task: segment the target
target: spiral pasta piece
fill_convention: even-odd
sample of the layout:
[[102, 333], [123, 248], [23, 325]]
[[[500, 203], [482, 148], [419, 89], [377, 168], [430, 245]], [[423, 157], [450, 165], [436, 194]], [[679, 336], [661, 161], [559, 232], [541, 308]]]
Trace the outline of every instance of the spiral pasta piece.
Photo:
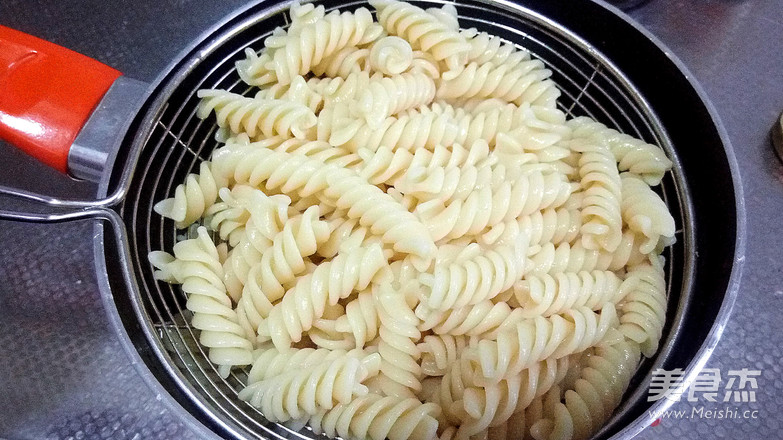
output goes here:
[[409, 71], [414, 72], [422, 72], [434, 79], [440, 78], [441, 74], [441, 68], [440, 64], [431, 54], [417, 50], [413, 51], [413, 57]]
[[496, 383], [504, 378], [515, 375], [536, 362], [549, 358], [555, 359], [585, 350], [601, 341], [618, 318], [613, 304], [605, 304], [598, 315], [588, 308], [584, 307], [575, 308], [546, 318], [540, 316], [518, 323], [514, 329], [498, 333], [497, 341], [483, 340], [478, 342], [478, 346], [467, 355], [475, 364], [481, 373], [481, 380], [490, 383]]
[[449, 147], [445, 147], [438, 145], [432, 151], [424, 149], [415, 151], [411, 165], [413, 167], [436, 168], [446, 168], [464, 166], [478, 166], [485, 163], [491, 164], [490, 157], [490, 149], [488, 143], [482, 139], [478, 139], [463, 147], [462, 144], [454, 144]]
[[403, 38], [409, 42], [413, 49], [428, 52], [438, 61], [443, 61], [450, 70], [459, 70], [467, 60], [467, 55], [470, 47], [460, 33], [424, 10], [411, 4], [394, 0], [371, 0], [370, 4], [377, 10], [378, 21], [390, 35], [395, 35]]
[[474, 99], [461, 100], [457, 99], [447, 100], [436, 100], [437, 104], [443, 107], [459, 108], [461, 110], [474, 116], [479, 114], [488, 112], [500, 108], [504, 107], [518, 108], [517, 106], [507, 103], [503, 100], [498, 98], [489, 98], [485, 99], [479, 98], [472, 98]]
[[344, 210], [335, 210], [326, 220], [330, 230], [330, 235], [326, 242], [319, 246], [317, 253], [323, 257], [330, 258], [337, 254], [341, 249], [349, 249], [359, 245], [366, 244], [371, 235], [368, 228], [360, 225], [358, 219], [354, 218], [346, 218]]
[[409, 111], [396, 117], [389, 117], [376, 128], [360, 121], [348, 121], [323, 118], [323, 113], [319, 116], [318, 139], [328, 141], [335, 146], [345, 146], [356, 152], [360, 147], [375, 150], [382, 146], [388, 147], [393, 150], [402, 149], [411, 151], [423, 148], [432, 150], [438, 145], [470, 145], [479, 140], [485, 140], [490, 146], [494, 146], [497, 134], [509, 130], [514, 124], [513, 113], [502, 108], [474, 115], [464, 112], [437, 111], [437, 106], [432, 108], [424, 107]]
[[505, 427], [504, 432], [510, 428], [510, 433], [515, 433], [516, 437], [505, 438], [524, 438], [526, 429], [525, 410], [532, 403], [551, 390], [556, 389], [563, 380], [571, 363], [567, 357], [556, 360], [548, 359], [534, 365], [530, 368], [523, 371], [520, 375], [483, 388], [470, 388], [465, 391], [464, 408], [468, 416], [468, 420], [460, 426], [456, 436], [463, 438], [469, 435], [473, 438], [483, 430], [489, 430], [489, 434], [493, 436], [493, 428], [500, 428], [507, 424], [512, 425]]
[[316, 22], [324, 18], [325, 14], [325, 8], [322, 4], [317, 6], [312, 3], [303, 3], [296, 1], [290, 6], [290, 12], [291, 24], [288, 30], [288, 34], [299, 34], [301, 27], [311, 26]]
[[267, 347], [258, 349], [250, 371], [248, 373], [247, 383], [251, 384], [280, 375], [293, 369], [309, 369], [325, 362], [329, 362], [335, 359], [352, 355], [359, 355], [359, 351], [332, 350], [308, 348], [280, 351], [273, 347]]
[[214, 110], [218, 126], [230, 128], [233, 133], [245, 132], [251, 137], [262, 135], [269, 137], [279, 135], [303, 138], [307, 129], [316, 125], [317, 119], [314, 113], [304, 105], [293, 102], [278, 100], [255, 99], [221, 90], [201, 89], [198, 93], [198, 97], [203, 99], [199, 105], [197, 116], [204, 119]]
[[459, 30], [458, 15], [456, 8], [453, 4], [446, 3], [440, 8], [436, 8], [434, 7], [426, 9], [426, 12], [438, 19], [441, 22], [446, 25], [451, 29], [457, 31]]
[[550, 208], [535, 212], [529, 215], [519, 218], [517, 222], [521, 229], [529, 235], [531, 246], [543, 243], [551, 243], [555, 245], [562, 243], [573, 243], [578, 236], [582, 224], [581, 219], [581, 215], [578, 209], [563, 206], [559, 208]]
[[488, 299], [479, 303], [445, 311], [439, 311], [431, 310], [423, 304], [419, 305], [415, 313], [423, 320], [419, 327], [421, 331], [431, 330], [437, 335], [447, 335], [458, 336], [463, 335], [480, 337], [486, 339], [493, 339], [500, 330], [508, 328], [525, 319], [522, 310], [512, 309], [505, 301], [496, 304]]
[[359, 175], [370, 183], [375, 185], [384, 184], [390, 184], [392, 185], [406, 173], [414, 158], [414, 154], [406, 150], [401, 150], [393, 151], [389, 148], [385, 147], [381, 147], [374, 152], [365, 148], [360, 149], [357, 153], [362, 159], [363, 163]]
[[571, 153], [569, 149], [559, 143], [571, 135], [566, 125], [556, 125], [537, 121], [533, 115], [522, 125], [508, 132], [498, 134], [496, 150], [511, 163], [520, 165], [532, 160], [542, 163], [558, 162], [568, 157]]
[[553, 81], [549, 78], [552, 74], [550, 70], [545, 68], [543, 63], [538, 60], [519, 61], [516, 66], [512, 67], [508, 64], [496, 65], [490, 62], [482, 64], [471, 62], [459, 73], [450, 77], [445, 76], [439, 87], [437, 96], [443, 99], [458, 98], [462, 99], [477, 98], [499, 98], [518, 105], [525, 103], [550, 107], [554, 107], [560, 92]]
[[371, 289], [359, 293], [356, 298], [350, 301], [345, 307], [345, 313], [334, 321], [334, 330], [345, 333], [350, 333], [353, 337], [357, 347], [363, 347], [370, 341], [377, 337], [380, 324], [380, 320], [375, 301]]
[[632, 231], [626, 231], [622, 237], [621, 243], [614, 252], [607, 252], [603, 250], [592, 249], [585, 249], [582, 244], [578, 242], [572, 246], [564, 242], [555, 247], [551, 242], [530, 249], [536, 249], [529, 256], [526, 264], [525, 273], [538, 274], [546, 273], [573, 272], [599, 270], [617, 271], [628, 265], [635, 265], [645, 260], [646, 256], [639, 251], [638, 239]]
[[360, 177], [355, 175], [342, 177], [335, 174], [327, 176], [328, 187], [324, 194], [333, 198], [337, 207], [348, 210], [347, 215], [353, 218], [359, 218], [362, 225], [368, 227], [372, 233], [380, 236], [385, 243], [392, 244], [395, 251], [413, 255], [426, 266], [434, 253], [435, 246], [426, 229], [411, 213], [404, 209], [392, 198]]
[[227, 375], [227, 368], [237, 365], [249, 365], [252, 361], [253, 344], [245, 338], [245, 334], [232, 307], [232, 304], [222, 280], [223, 272], [216, 247], [204, 226], [198, 228], [196, 238], [181, 241], [174, 246], [174, 257], [164, 252], [150, 254], [150, 262], [160, 270], [155, 276], [171, 282], [181, 283], [183, 292], [188, 296], [186, 308], [194, 313], [191, 324], [201, 331], [199, 342], [209, 349], [209, 360], [222, 367], [221, 373]]
[[538, 316], [550, 316], [570, 308], [587, 307], [593, 310], [597, 310], [607, 303], [616, 304], [623, 293], [620, 289], [621, 281], [612, 271], [583, 271], [576, 273], [571, 272], [554, 274], [530, 275], [514, 284], [514, 295], [521, 308], [523, 316], [529, 317]]
[[345, 298], [355, 290], [364, 290], [387, 263], [380, 246], [376, 244], [368, 247], [358, 248], [346, 254], [339, 254], [332, 259], [319, 265], [312, 274], [299, 278], [294, 288], [287, 292], [280, 303], [274, 306], [268, 317], [258, 326], [259, 340], [272, 340], [275, 346], [281, 351], [289, 349], [291, 344], [300, 340], [303, 333], [312, 327], [315, 320], [323, 316], [327, 304], [335, 305], [340, 299]]
[[556, 360], [547, 359], [532, 366], [528, 369], [524, 370], [520, 374], [485, 387], [472, 387], [465, 390], [464, 397], [464, 409], [467, 415], [467, 420], [462, 423], [456, 434], [457, 438], [473, 437], [485, 430], [505, 424], [514, 414], [518, 414], [528, 407], [533, 400], [549, 391], [563, 380], [569, 367], [569, 357], [564, 357]]
[[[345, 78], [341, 77], [327, 78], [312, 78], [307, 81], [308, 88], [314, 93], [324, 98], [324, 110], [341, 103], [349, 103], [354, 101], [358, 96], [360, 92], [366, 88], [371, 78], [375, 78], [366, 71], [360, 70], [350, 72]], [[324, 120], [328, 120], [327, 116], [331, 112], [323, 111], [319, 113], [319, 126]]]
[[285, 46], [289, 39], [289, 36], [295, 36], [301, 33], [301, 29], [309, 24], [311, 26], [316, 22], [321, 20], [325, 15], [325, 8], [312, 8], [309, 12], [307, 6], [303, 7], [297, 2], [293, 2], [291, 8], [291, 25], [286, 29], [279, 27], [275, 28], [269, 36], [264, 39], [264, 43], [265, 51], [273, 55], [275, 51]]
[[418, 344], [418, 348], [421, 353], [421, 369], [423, 373], [428, 376], [442, 376], [448, 371], [450, 366], [459, 358], [469, 343], [469, 338], [465, 336], [443, 335], [428, 335], [423, 338], [423, 342]]
[[393, 36], [387, 36], [380, 39], [374, 43], [370, 51], [369, 58], [369, 62], [372, 69], [380, 72], [386, 75], [397, 75], [402, 73], [409, 69], [413, 61], [413, 51], [410, 44], [405, 40], [401, 38]]
[[405, 178], [396, 183], [395, 187], [403, 193], [410, 195], [422, 202], [437, 200], [443, 203], [449, 203], [456, 200], [464, 200], [472, 193], [486, 187], [492, 187], [494, 182], [504, 181], [505, 167], [493, 167], [487, 163], [480, 166], [440, 167], [431, 168], [417, 167], [411, 167], [406, 174]]
[[286, 85], [275, 84], [271, 87], [259, 90], [253, 98], [257, 100], [279, 100], [288, 101], [302, 105], [311, 110], [314, 114], [318, 114], [322, 109], [325, 104], [325, 98], [322, 94], [310, 87], [307, 80], [301, 76], [295, 76], [290, 84]]
[[[461, 128], [460, 139], [464, 139], [465, 145], [470, 145], [475, 139], [484, 139], [491, 145], [495, 145], [497, 136], [503, 133], [507, 133], [524, 126], [528, 126], [532, 129], [548, 130], [565, 138], [570, 136], [570, 130], [564, 125], [565, 115], [557, 109], [550, 110], [546, 107], [525, 105], [519, 106], [507, 103], [500, 105], [491, 105], [470, 109], [466, 107], [463, 102], [460, 108], [436, 100], [432, 105], [418, 109], [422, 113], [432, 112], [439, 114], [451, 116]], [[527, 141], [524, 145], [531, 146], [532, 142]]]
[[[254, 189], [247, 189], [240, 202], [250, 215], [245, 226], [245, 233], [237, 245], [231, 250], [223, 264], [225, 285], [234, 302], [240, 302], [240, 297], [248, 280], [250, 270], [261, 261], [262, 254], [272, 246], [274, 237], [288, 220], [288, 208], [291, 201], [287, 196], [281, 195], [267, 196], [262, 191]], [[240, 318], [245, 318], [244, 314], [240, 312]]]
[[640, 252], [645, 253], [653, 252], [659, 245], [669, 245], [673, 243], [676, 226], [671, 214], [663, 201], [643, 180], [628, 173], [623, 173], [621, 177], [622, 189], [622, 197], [621, 206], [623, 221], [627, 224], [629, 229], [647, 238], [646, 242], [640, 243]]
[[420, 379], [422, 374], [418, 361], [420, 353], [415, 341], [420, 339], [421, 335], [417, 327], [419, 320], [408, 306], [404, 296], [392, 288], [390, 283], [383, 283], [374, 288], [373, 295], [380, 320], [378, 352], [381, 356], [381, 375], [390, 379], [382, 390], [388, 395], [399, 396], [412, 396], [421, 389]]
[[609, 128], [587, 117], [578, 117], [568, 121], [568, 125], [573, 128], [575, 136], [590, 137], [603, 140], [609, 147], [616, 161], [619, 171], [628, 171], [639, 176], [649, 185], [654, 186], [660, 183], [664, 175], [672, 166], [671, 160], [667, 158], [665, 153], [660, 147], [643, 141]]
[[317, 348], [327, 348], [331, 350], [346, 350], [361, 351], [363, 347], [357, 344], [353, 336], [349, 333], [338, 330], [337, 325], [337, 320], [345, 315], [346, 309], [343, 305], [339, 303], [333, 305], [329, 304], [324, 311], [323, 316], [314, 321], [313, 326], [307, 333], [308, 338]]
[[[303, 139], [275, 137], [251, 142], [247, 135], [243, 134], [228, 139], [218, 156], [222, 155], [228, 151], [243, 150], [266, 149], [278, 152], [298, 155], [317, 160], [326, 164], [331, 164], [349, 168], [355, 167], [360, 159], [357, 155], [343, 148], [335, 148], [322, 141], [311, 141]], [[232, 170], [222, 169], [223, 174], [233, 179]], [[305, 210], [301, 208], [298, 212]]]
[[315, 76], [339, 77], [346, 78], [352, 73], [356, 71], [369, 71], [370, 67], [369, 57], [370, 53], [369, 49], [348, 46], [343, 48], [329, 56], [324, 58], [310, 69]]
[[516, 408], [519, 396], [517, 392], [521, 385], [522, 378], [519, 374], [502, 380], [498, 383], [479, 388], [473, 387], [467, 389], [464, 394], [464, 409], [467, 415], [455, 434], [455, 438], [468, 438], [481, 432], [494, 425], [501, 424], [511, 416]]
[[307, 335], [309, 339], [316, 347], [332, 350], [344, 350], [353, 349], [358, 347], [352, 335], [335, 330], [333, 324], [334, 320], [318, 320], [309, 331]]
[[437, 389], [431, 399], [438, 403], [442, 409], [443, 415], [440, 421], [441, 425], [451, 425], [458, 426], [467, 415], [464, 408], [464, 394], [467, 389], [476, 386], [477, 371], [474, 364], [464, 355], [457, 358], [455, 362], [451, 364], [439, 383]]
[[581, 225], [581, 217], [577, 207], [582, 203], [578, 201], [580, 193], [571, 195], [564, 205], [556, 208], [548, 208], [525, 216], [521, 216], [514, 220], [498, 223], [487, 229], [477, 238], [477, 242], [485, 246], [491, 245], [497, 242], [513, 240], [518, 234], [526, 234], [530, 239], [531, 253], [537, 252], [542, 243], [559, 244], [564, 242], [569, 243], [576, 241], [579, 236], [579, 229]]
[[218, 161], [223, 172], [230, 175], [233, 169], [233, 177], [236, 182], [246, 182], [254, 186], [264, 183], [267, 189], [279, 188], [286, 192], [298, 192], [302, 197], [323, 191], [324, 195], [332, 200], [337, 208], [346, 209], [349, 217], [359, 218], [362, 225], [369, 227], [372, 233], [381, 236], [385, 243], [391, 243], [397, 252], [411, 253], [426, 262], [434, 251], [434, 244], [426, 230], [415, 216], [400, 206], [393, 198], [346, 169], [324, 164], [320, 161], [301, 156], [261, 149], [253, 149], [243, 146], [227, 146], [216, 151], [214, 158]]
[[365, 148], [359, 149], [358, 154], [363, 160], [363, 165], [359, 174], [373, 184], [386, 184], [397, 185], [402, 178], [407, 176], [410, 169], [436, 170], [442, 168], [454, 168], [475, 166], [480, 163], [485, 163], [490, 152], [487, 143], [481, 139], [466, 148], [456, 143], [449, 148], [438, 145], [431, 151], [424, 149], [419, 149], [412, 153], [406, 150], [399, 149], [395, 151], [387, 147], [380, 147], [375, 151]]
[[236, 246], [245, 234], [245, 225], [249, 218], [249, 212], [242, 205], [238, 199], [253, 188], [245, 186], [236, 186], [230, 190], [226, 187], [222, 188], [218, 191], [220, 201], [214, 204], [204, 211], [204, 224], [208, 226], [211, 230], [218, 232], [220, 239], [228, 241], [229, 245]]
[[355, 12], [331, 13], [309, 26], [303, 27], [300, 32], [295, 35], [288, 35], [287, 40], [281, 47], [275, 50], [271, 61], [266, 65], [270, 70], [274, 70], [279, 84], [288, 84], [297, 75], [304, 75], [310, 72], [312, 68], [320, 63], [326, 58], [347, 47], [353, 47], [370, 43], [380, 37], [382, 33], [382, 28], [374, 22], [370, 13], [366, 8], [359, 8]]
[[440, 408], [434, 403], [423, 403], [415, 398], [411, 398], [388, 396], [384, 397], [376, 394], [369, 394], [358, 398], [345, 405], [341, 404], [336, 405], [331, 410], [322, 411], [311, 417], [309, 421], [314, 430], [318, 434], [324, 433], [332, 437], [340, 436], [344, 438], [358, 438], [376, 440], [435, 440], [438, 423], [436, 419], [440, 412]]
[[343, 148], [333, 147], [327, 143], [322, 141], [310, 141], [299, 139], [287, 139], [274, 147], [270, 147], [273, 151], [291, 153], [289, 154], [301, 155], [328, 164], [352, 169], [357, 167], [361, 159], [358, 155]]
[[309, 368], [290, 370], [279, 375], [250, 384], [241, 391], [238, 396], [263, 412], [266, 419], [275, 422], [282, 422], [294, 419], [300, 419], [324, 409], [331, 409], [338, 403], [347, 404], [356, 397], [366, 395], [368, 391], [361, 383], [378, 372], [379, 355], [372, 354], [362, 360], [349, 356], [340, 357], [330, 361], [317, 364]]
[[486, 32], [481, 32], [474, 28], [459, 31], [463, 36], [471, 47], [468, 57], [468, 62], [475, 62], [479, 64], [492, 63], [495, 65], [507, 65], [511, 68], [515, 67], [521, 63], [530, 60], [531, 56], [527, 50], [521, 49], [497, 36], [492, 35]]
[[423, 273], [419, 276], [419, 280], [425, 287], [423, 294], [423, 301], [431, 308], [437, 310], [443, 310], [475, 304], [493, 297], [512, 286], [514, 282], [521, 277], [524, 266], [522, 256], [526, 254], [527, 243], [521, 238], [512, 246], [502, 246], [487, 250], [478, 256], [454, 263], [440, 265], [436, 264], [433, 274]]
[[629, 283], [632, 287], [628, 287], [629, 292], [618, 307], [620, 319], [620, 332], [630, 340], [639, 344], [642, 352], [646, 357], [651, 357], [657, 350], [665, 321], [667, 304], [666, 291], [666, 285], [661, 264], [656, 261], [655, 264], [646, 263], [630, 267], [624, 284]]
[[[252, 316], [247, 313], [246, 306], [249, 304], [241, 304], [247, 302], [250, 298], [243, 299], [243, 291], [252, 267], [261, 260], [261, 254], [248, 241], [242, 240], [239, 245], [228, 253], [223, 266], [224, 272], [224, 283], [228, 293], [232, 300], [238, 304], [237, 313], [240, 324], [245, 328], [248, 338], [252, 338], [255, 334], [255, 329], [258, 320], [255, 316], [255, 310], [251, 311]], [[263, 308], [263, 306], [259, 306], [259, 310]]]
[[247, 269], [247, 274], [243, 283], [238, 277], [233, 281], [236, 285], [235, 289], [241, 289], [240, 294], [236, 302], [236, 311], [239, 323], [244, 329], [248, 339], [257, 340], [258, 327], [269, 314], [274, 306], [267, 296], [258, 285], [258, 274], [259, 266], [257, 264]]
[[260, 86], [274, 83], [278, 80], [275, 72], [267, 67], [272, 60], [272, 58], [268, 52], [264, 51], [260, 54], [251, 48], [245, 48], [245, 59], [236, 62], [237, 73], [244, 82], [249, 85]]
[[155, 212], [163, 216], [174, 220], [177, 228], [184, 228], [190, 225], [202, 216], [206, 210], [218, 200], [218, 189], [226, 185], [225, 179], [213, 174], [211, 162], [205, 161], [199, 165], [199, 174], [189, 174], [186, 178], [185, 183], [178, 185], [172, 198], [168, 198], [155, 204], [153, 208]]
[[528, 215], [539, 210], [562, 205], [571, 194], [571, 186], [556, 174], [546, 174], [536, 171], [522, 176], [514, 182], [504, 182], [495, 188], [487, 187], [472, 193], [464, 200], [455, 200], [447, 206], [436, 200], [428, 201], [417, 206], [416, 213], [421, 220], [430, 230], [430, 234], [436, 241], [445, 237], [456, 238], [466, 235], [476, 235], [486, 228], [504, 221], [510, 221], [522, 215]]
[[581, 138], [576, 138], [570, 144], [571, 148], [581, 154], [579, 161], [579, 174], [581, 178], [581, 186], [584, 193], [581, 210], [583, 224], [581, 228], [582, 236], [582, 243], [585, 248], [592, 249], [600, 248], [612, 252], [618, 247], [622, 236], [622, 221], [620, 205], [621, 195], [621, 180], [611, 152], [605, 144]]
[[419, 72], [412, 72], [388, 77], [384, 77], [370, 80], [368, 86], [359, 96], [356, 105], [358, 115], [364, 118], [374, 128], [380, 126], [387, 117], [407, 110], [416, 108], [431, 103], [436, 93], [435, 81], [426, 74]]
[[508, 222], [501, 222], [489, 227], [476, 236], [463, 237], [463, 240], [474, 240], [479, 244], [484, 247], [500, 246], [515, 242], [523, 234], [528, 241], [527, 234], [519, 225], [517, 221], [510, 221]]
[[376, 127], [372, 126], [365, 121], [328, 120], [320, 116], [318, 130], [318, 139], [325, 140], [335, 146], [344, 146], [355, 151], [361, 148], [368, 148], [374, 151], [383, 145], [394, 150], [399, 149], [413, 150], [420, 148], [427, 148], [432, 149], [437, 145], [449, 145], [453, 143], [458, 143], [459, 131], [455, 122], [449, 117], [445, 115], [429, 114], [414, 114], [403, 114], [398, 117], [389, 117]]
[[259, 263], [261, 268], [257, 274], [258, 285], [272, 303], [283, 296], [284, 292], [283, 284], [294, 280], [297, 275], [304, 271], [305, 267], [304, 258], [314, 254], [318, 246], [327, 240], [329, 233], [328, 225], [323, 221], [318, 220], [320, 215], [318, 206], [311, 206], [302, 215], [287, 221], [281, 232], [274, 237], [271, 247], [264, 253]]
[[246, 184], [259, 188], [263, 187], [269, 192], [281, 191], [287, 194], [293, 194], [303, 198], [322, 192], [327, 186], [326, 179], [327, 174], [351, 175], [351, 171], [331, 164], [325, 164], [321, 161], [301, 154], [294, 154], [283, 151], [276, 151], [265, 148], [258, 148], [253, 145], [227, 144], [213, 153], [213, 162], [218, 170], [220, 175], [238, 184]]
[[565, 391], [561, 402], [559, 389], [555, 399], [548, 399], [548, 407], [546, 413], [551, 414], [551, 418], [543, 418], [531, 424], [530, 433], [535, 440], [580, 439], [587, 439], [605, 423], [619, 404], [639, 361], [639, 348], [632, 342], [624, 342], [616, 345], [601, 345], [595, 349], [593, 355], [588, 358], [587, 362], [573, 388]]
[[[302, 76], [298, 76], [291, 84], [284, 85], [275, 83], [269, 87], [261, 88], [256, 93], [254, 96], [255, 99], [265, 99], [269, 100], [276, 99], [283, 99], [289, 97], [288, 93], [292, 88], [293, 82], [300, 83], [300, 79], [305, 81], [305, 85], [307, 82]], [[290, 98], [285, 100], [291, 100]]]

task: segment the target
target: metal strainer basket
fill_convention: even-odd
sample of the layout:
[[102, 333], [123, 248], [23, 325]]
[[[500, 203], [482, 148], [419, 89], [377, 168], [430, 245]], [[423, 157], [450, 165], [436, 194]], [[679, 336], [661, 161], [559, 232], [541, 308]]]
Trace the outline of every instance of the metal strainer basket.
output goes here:
[[[589, 0], [530, 0], [520, 4], [503, 0], [463, 0], [456, 2], [461, 27], [487, 31], [528, 49], [554, 72], [552, 78], [563, 93], [557, 106], [570, 116], [586, 115], [621, 131], [662, 146], [675, 164], [659, 188], [677, 224], [677, 243], [665, 251], [668, 304], [667, 323], [658, 356], [641, 364], [619, 409], [595, 438], [628, 438], [643, 430], [670, 402], [647, 402], [647, 384], [653, 368], [683, 368], [691, 380], [715, 346], [734, 302], [740, 267], [744, 226], [741, 193], [734, 160], [725, 135], [712, 110], [681, 65], [657, 41], [610, 6]], [[208, 360], [206, 349], [198, 344], [198, 331], [190, 326], [190, 312], [185, 309], [186, 298], [179, 287], [156, 281], [146, 255], [152, 250], [170, 250], [183, 232], [152, 211], [153, 204], [173, 194], [176, 186], [217, 148], [214, 121], [196, 118], [197, 90], [215, 87], [248, 94], [252, 91], [240, 81], [234, 66], [246, 47], [263, 48], [263, 41], [277, 26], [287, 27], [288, 2], [265, 1], [236, 12], [209, 31], [150, 86], [135, 118], [129, 119], [117, 137], [118, 149], [109, 153], [107, 163], [114, 164], [95, 173], [102, 180], [98, 201], [60, 201], [17, 191], [4, 192], [48, 205], [50, 213], [0, 211], [0, 217], [34, 221], [54, 221], [99, 217], [109, 222], [96, 224], [96, 265], [108, 314], [134, 359], [142, 358], [139, 370], [153, 387], [161, 386], [176, 400], [175, 409], [187, 412], [215, 433], [226, 438], [313, 438], [309, 428], [287, 427], [266, 421], [260, 412], [236, 397], [246, 380], [246, 371], [236, 369], [224, 380]], [[352, 10], [367, 3], [331, 1], [317, 2], [331, 9]], [[439, 7], [447, 1], [413, 1], [421, 7]]]

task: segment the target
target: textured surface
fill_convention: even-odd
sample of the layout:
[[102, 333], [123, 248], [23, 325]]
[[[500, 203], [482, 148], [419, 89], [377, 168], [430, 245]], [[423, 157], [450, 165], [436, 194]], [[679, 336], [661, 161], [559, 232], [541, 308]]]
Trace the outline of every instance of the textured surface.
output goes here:
[[[723, 336], [707, 367], [720, 369], [725, 377], [729, 369], [761, 369], [755, 404], [741, 403], [733, 406], [741, 411], [759, 409], [758, 419], [698, 419], [662, 420], [660, 425], [646, 429], [642, 439], [714, 438], [781, 438], [779, 416], [783, 408], [783, 321], [779, 318], [783, 305], [783, 236], [781, 232], [783, 205], [783, 169], [770, 145], [769, 131], [783, 107], [783, 5], [779, 0], [755, 1], [672, 1], [652, 1], [632, 15], [673, 50], [689, 68], [714, 104], [727, 130], [739, 164], [744, 189], [747, 214], [747, 240], [745, 269], [734, 311]], [[694, 407], [714, 408], [723, 406], [702, 401], [692, 403], [683, 401], [672, 407], [690, 414]]]
[[[780, 438], [778, 414], [783, 410], [783, 340], [783, 323], [778, 316], [783, 304], [783, 239], [780, 214], [783, 210], [783, 169], [769, 146], [768, 131], [783, 107], [783, 3], [778, 0], [652, 0], [631, 14], [673, 50], [700, 81], [724, 122], [738, 158], [746, 196], [748, 231], [746, 267], [734, 313], [719, 345], [707, 366], [722, 369], [761, 369], [755, 403], [735, 404], [740, 411], [759, 409], [758, 419], [667, 419], [645, 431], [639, 438], [656, 439], [735, 437]], [[0, 323], [0, 437], [15, 439], [67, 438], [193, 438], [172, 412], [159, 402], [130, 365], [102, 311], [92, 263], [91, 227], [87, 224], [33, 225], [0, 222]], [[121, 3], [90, 0], [59, 2], [48, 0], [4, 0], [0, 2], [0, 23], [46, 38], [96, 58], [138, 79], [151, 81], [180, 49], [223, 15], [244, 2], [237, 0], [141, 0]], [[89, 195], [93, 187], [62, 178], [0, 143], [0, 186], [19, 181], [23, 187], [60, 195]], [[683, 401], [672, 408], [687, 411], [709, 404]]]

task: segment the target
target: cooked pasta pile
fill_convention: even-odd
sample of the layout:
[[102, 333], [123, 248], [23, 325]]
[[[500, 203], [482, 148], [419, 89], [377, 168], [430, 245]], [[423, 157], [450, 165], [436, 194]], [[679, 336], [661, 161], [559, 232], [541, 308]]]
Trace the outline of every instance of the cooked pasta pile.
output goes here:
[[524, 50], [477, 29], [460, 30], [454, 6], [426, 10], [397, 0], [370, 0], [378, 22], [367, 8], [325, 14], [323, 6], [293, 4], [289, 29], [276, 29], [259, 52], [249, 47], [236, 69], [255, 97], [218, 90], [200, 90], [199, 118], [215, 118], [222, 146], [154, 209], [195, 234], [173, 246], [173, 254], [155, 251], [148, 256], [160, 280], [180, 284], [201, 343], [224, 376], [234, 367], [249, 367], [247, 386], [238, 395], [272, 421], [310, 425], [315, 432], [352, 439], [512, 438], [559, 439], [588, 437], [606, 421], [619, 402], [641, 357], [655, 354], [664, 324], [666, 302], [662, 250], [674, 241], [675, 223], [664, 202], [653, 189], [672, 165], [661, 149], [584, 117], [569, 118], [555, 106], [560, 93], [543, 63]]

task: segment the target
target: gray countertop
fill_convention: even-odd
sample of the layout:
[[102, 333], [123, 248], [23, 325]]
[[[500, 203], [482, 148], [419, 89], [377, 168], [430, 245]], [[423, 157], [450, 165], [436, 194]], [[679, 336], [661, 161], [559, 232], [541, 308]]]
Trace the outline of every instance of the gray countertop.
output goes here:
[[[643, 432], [639, 438], [783, 438], [779, 416], [783, 410], [783, 319], [779, 318], [783, 304], [783, 171], [769, 144], [769, 129], [783, 108], [783, 0], [654, 0], [630, 13], [683, 60], [713, 102], [727, 130], [737, 156], [745, 192], [748, 230], [745, 268], [736, 305], [722, 339], [707, 366], [723, 373], [744, 368], [761, 371], [755, 402], [736, 404], [737, 419], [696, 417], [666, 418]], [[40, 225], [0, 222], [0, 437], [16, 439], [71, 438], [179, 439], [195, 436], [152, 393], [127, 360], [102, 311], [92, 260], [92, 230], [89, 223]], [[131, 2], [96, 0], [1, 0], [0, 24], [31, 33], [95, 58], [117, 68], [132, 78], [151, 81], [177, 52], [219, 18], [244, 2], [240, 0], [138, 0]], [[0, 185], [12, 184], [60, 196], [90, 195], [95, 189], [88, 184], [74, 182], [33, 162], [0, 142]], [[682, 401], [672, 408], [691, 414], [693, 409], [706, 406], [704, 401]], [[742, 416], [745, 410], [756, 411], [754, 418]]]

